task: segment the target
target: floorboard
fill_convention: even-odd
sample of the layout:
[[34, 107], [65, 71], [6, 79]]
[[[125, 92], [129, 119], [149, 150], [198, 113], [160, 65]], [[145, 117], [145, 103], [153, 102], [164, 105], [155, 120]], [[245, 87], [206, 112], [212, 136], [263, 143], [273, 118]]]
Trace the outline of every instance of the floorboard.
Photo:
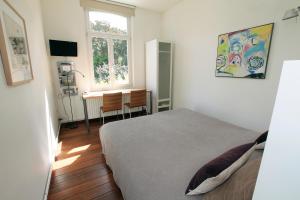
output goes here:
[[113, 179], [111, 170], [109, 168], [105, 163], [105, 159], [102, 150], [98, 132], [100, 127], [99, 121], [91, 122], [91, 133], [87, 134], [84, 123], [78, 123], [79, 127], [76, 129], [72, 129], [62, 128], [59, 138], [60, 147], [53, 165], [53, 168], [50, 187], [48, 197], [49, 200], [114, 200], [123, 200], [122, 194]]

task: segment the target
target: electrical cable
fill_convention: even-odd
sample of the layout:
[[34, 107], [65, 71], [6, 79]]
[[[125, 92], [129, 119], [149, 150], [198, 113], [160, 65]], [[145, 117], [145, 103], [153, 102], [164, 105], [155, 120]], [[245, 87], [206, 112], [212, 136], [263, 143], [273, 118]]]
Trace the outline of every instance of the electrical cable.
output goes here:
[[72, 119], [72, 124], [74, 122], [74, 118], [72, 104], [71, 96], [70, 89], [69, 76], [71, 71], [67, 73], [67, 78], [68, 90], [68, 94], [70, 107]]
[[67, 113], [64, 101], [64, 97], [63, 94], [59, 93], [61, 94], [58, 94], [58, 95], [60, 98], [63, 108], [65, 116], [66, 117], [67, 117], [68, 122], [70, 119], [68, 113]]

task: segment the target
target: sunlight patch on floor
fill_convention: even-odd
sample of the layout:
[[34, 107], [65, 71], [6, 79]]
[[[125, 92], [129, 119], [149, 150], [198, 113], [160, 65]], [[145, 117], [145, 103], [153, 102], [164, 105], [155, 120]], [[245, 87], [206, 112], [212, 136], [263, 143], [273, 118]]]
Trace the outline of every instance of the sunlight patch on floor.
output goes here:
[[53, 166], [53, 170], [61, 169], [62, 168], [73, 164], [80, 156], [81, 155], [76, 155], [78, 156], [75, 156], [61, 160], [55, 162]]
[[77, 153], [78, 152], [87, 150], [91, 145], [90, 143], [89, 145], [87, 145], [79, 147], [74, 148], [67, 153], [68, 154]]

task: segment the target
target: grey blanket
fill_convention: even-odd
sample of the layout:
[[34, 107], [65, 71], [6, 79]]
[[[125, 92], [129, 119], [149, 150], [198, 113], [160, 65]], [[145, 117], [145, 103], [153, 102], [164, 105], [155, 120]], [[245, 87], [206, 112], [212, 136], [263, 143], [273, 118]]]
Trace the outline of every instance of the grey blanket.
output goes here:
[[201, 199], [201, 196], [193, 197], [187, 197], [184, 193], [189, 182], [198, 169], [209, 161], [226, 151], [238, 145], [253, 141], [258, 135], [258, 133], [244, 129], [186, 109], [179, 109], [177, 110], [160, 113], [149, 116], [135, 118], [106, 124], [100, 130], [100, 136], [107, 163], [111, 168], [113, 172], [114, 178], [121, 190], [125, 200], [189, 200]]

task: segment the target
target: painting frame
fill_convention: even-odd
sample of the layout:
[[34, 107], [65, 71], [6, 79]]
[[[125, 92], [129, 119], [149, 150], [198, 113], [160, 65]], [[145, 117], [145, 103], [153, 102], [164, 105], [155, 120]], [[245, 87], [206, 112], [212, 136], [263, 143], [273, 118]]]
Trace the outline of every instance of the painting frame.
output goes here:
[[6, 80], [8, 86], [16, 86], [24, 84], [34, 80], [31, 60], [27, 35], [26, 24], [24, 19], [10, 3], [6, 0], [0, 0], [0, 6], [1, 4], [0, 13], [0, 54]]
[[[217, 53], [216, 64], [215, 77], [226, 78], [236, 78], [255, 79], [266, 79], [268, 64], [270, 53], [272, 41], [273, 34], [274, 28], [275, 23], [269, 23], [261, 25], [243, 29], [236, 31], [231, 32], [218, 35], [218, 42]], [[238, 34], [244, 32], [248, 32], [254, 29], [258, 29], [270, 26], [269, 34], [267, 42], [268, 42], [267, 48], [265, 48], [266, 51], [264, 57], [264, 63], [261, 69], [260, 70], [264, 72], [262, 73], [255, 73], [251, 74], [251, 73], [246, 76], [235, 76], [234, 74], [230, 74], [224, 75], [224, 72], [222, 72], [218, 71], [218, 60], [220, 56], [222, 56], [219, 51], [220, 45], [220, 37], [228, 35], [228, 41], [229, 39], [229, 35], [233, 35]], [[247, 67], [244, 65], [240, 65], [241, 69]], [[228, 59], [228, 54], [227, 61], [225, 62], [229, 62], [230, 59]], [[230, 52], [231, 50], [231, 46], [228, 51]]]

